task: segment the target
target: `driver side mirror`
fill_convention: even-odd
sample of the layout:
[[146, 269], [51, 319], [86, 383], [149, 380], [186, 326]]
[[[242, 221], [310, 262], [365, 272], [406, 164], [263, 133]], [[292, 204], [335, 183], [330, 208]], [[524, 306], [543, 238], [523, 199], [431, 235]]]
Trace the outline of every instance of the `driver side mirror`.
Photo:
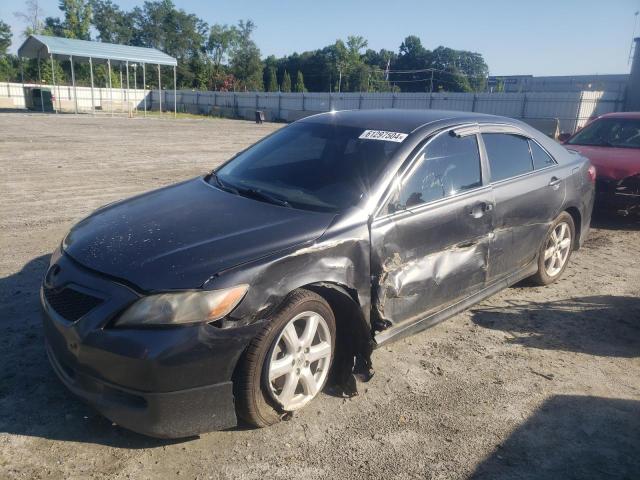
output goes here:
[[558, 137], [558, 141], [561, 143], [563, 143], [567, 141], [571, 136], [571, 134], [570, 133], [562, 132]]

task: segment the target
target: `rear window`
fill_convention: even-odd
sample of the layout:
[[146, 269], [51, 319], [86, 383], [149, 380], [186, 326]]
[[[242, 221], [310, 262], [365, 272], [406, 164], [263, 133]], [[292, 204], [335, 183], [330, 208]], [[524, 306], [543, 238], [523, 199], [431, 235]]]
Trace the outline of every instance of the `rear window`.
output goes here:
[[524, 137], [518, 135], [497, 133], [483, 133], [482, 136], [488, 156], [491, 173], [491, 180], [494, 182], [514, 177], [529, 172], [533, 170], [532, 158], [529, 148], [529, 141]]

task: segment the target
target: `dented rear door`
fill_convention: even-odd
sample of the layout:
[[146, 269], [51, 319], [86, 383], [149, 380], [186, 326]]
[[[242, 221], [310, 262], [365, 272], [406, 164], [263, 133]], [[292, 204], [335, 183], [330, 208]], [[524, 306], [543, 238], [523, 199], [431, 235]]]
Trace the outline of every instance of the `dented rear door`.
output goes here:
[[477, 136], [472, 129], [461, 136], [454, 131], [444, 132], [430, 140], [411, 165], [399, 174], [395, 187], [371, 225], [373, 288], [373, 317], [376, 329], [381, 330], [403, 323], [416, 321], [482, 289], [486, 282], [488, 257], [493, 225], [493, 191], [484, 181], [484, 167], [480, 158]]
[[483, 126], [481, 136], [487, 156], [493, 190], [495, 197], [495, 223], [494, 238], [490, 254], [491, 260], [488, 275], [488, 283], [493, 283], [525, 269], [535, 260], [550, 225], [561, 210], [565, 197], [567, 169], [560, 166], [540, 147], [536, 147], [548, 158], [548, 162], [538, 164], [534, 162], [531, 148], [533, 140], [517, 130], [510, 130], [505, 127]]

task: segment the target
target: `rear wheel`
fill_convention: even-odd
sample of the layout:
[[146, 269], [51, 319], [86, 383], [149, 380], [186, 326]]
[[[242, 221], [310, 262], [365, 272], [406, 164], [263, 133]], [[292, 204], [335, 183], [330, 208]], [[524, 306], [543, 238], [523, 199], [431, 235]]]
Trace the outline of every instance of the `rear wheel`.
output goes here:
[[335, 318], [331, 309], [325, 300], [315, 293], [305, 290], [298, 290], [292, 294], [260, 333], [253, 339], [244, 355], [235, 386], [237, 412], [242, 419], [253, 426], [262, 427], [277, 423], [284, 414], [301, 409], [314, 399], [326, 383], [335, 349]]
[[538, 285], [547, 285], [557, 280], [563, 273], [567, 265], [573, 249], [575, 234], [575, 228], [572, 216], [566, 212], [562, 212], [555, 220], [552, 224], [539, 251], [538, 260], [538, 272], [531, 278], [534, 283]]

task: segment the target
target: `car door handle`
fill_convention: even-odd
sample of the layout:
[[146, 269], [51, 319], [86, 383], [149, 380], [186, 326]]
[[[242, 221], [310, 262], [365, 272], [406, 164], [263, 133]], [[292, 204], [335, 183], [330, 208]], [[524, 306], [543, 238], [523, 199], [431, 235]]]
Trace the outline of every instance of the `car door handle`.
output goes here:
[[456, 247], [460, 249], [469, 248], [474, 246], [478, 244], [477, 243], [476, 241], [469, 241], [467, 242], [463, 242], [459, 244], [456, 245]]
[[477, 218], [481, 218], [485, 213], [493, 210], [493, 203], [489, 202], [479, 202], [471, 207], [469, 213], [472, 217]]
[[556, 187], [556, 188], [560, 185], [561, 181], [562, 180], [558, 178], [554, 176], [555, 177], [552, 177], [548, 185], [552, 187]]

